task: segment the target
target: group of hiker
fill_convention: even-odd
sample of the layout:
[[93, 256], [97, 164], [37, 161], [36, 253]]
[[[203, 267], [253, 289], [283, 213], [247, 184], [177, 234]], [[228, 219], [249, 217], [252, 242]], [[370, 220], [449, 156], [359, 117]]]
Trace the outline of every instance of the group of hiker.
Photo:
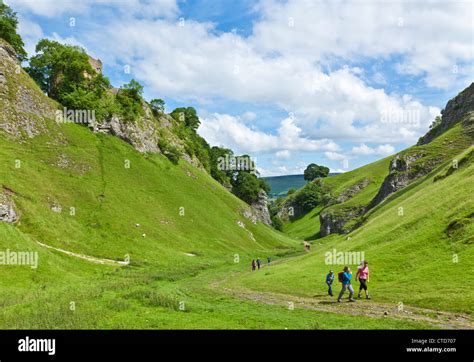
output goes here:
[[[345, 266], [342, 272], [338, 272], [338, 279], [342, 284], [342, 288], [340, 292], [338, 297], [337, 302], [341, 302], [341, 300], [346, 290], [349, 290], [349, 302], [355, 302], [354, 295], [354, 289], [351, 283], [352, 273], [349, 267]], [[366, 299], [370, 299], [367, 284], [369, 280], [369, 273], [368, 262], [364, 260], [358, 268], [355, 278], [356, 282], [358, 280], [360, 284], [358, 298], [361, 298], [361, 293], [363, 289], [365, 292]], [[334, 281], [335, 277], [334, 273], [331, 269], [326, 277], [326, 283], [328, 286], [328, 293], [332, 298], [333, 294], [332, 285]]]
[[[261, 267], [262, 263], [260, 259], [260, 258], [255, 259], [257, 260], [253, 259], [251, 264], [252, 270], [252, 271], [259, 270]], [[271, 259], [269, 255], [267, 258], [267, 264], [269, 265], [271, 263]]]

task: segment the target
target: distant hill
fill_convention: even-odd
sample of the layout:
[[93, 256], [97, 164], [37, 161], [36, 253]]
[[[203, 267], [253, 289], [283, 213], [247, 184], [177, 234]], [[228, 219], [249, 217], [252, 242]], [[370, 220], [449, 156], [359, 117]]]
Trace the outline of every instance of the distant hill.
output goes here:
[[[269, 177], [262, 177], [267, 181], [271, 187], [269, 194], [268, 194], [270, 198], [273, 198], [282, 196], [286, 196], [289, 190], [293, 188], [298, 189], [304, 186], [306, 182], [304, 179], [304, 174], [298, 175], [288, 175]], [[328, 175], [331, 176], [338, 174], [336, 173], [332, 173]]]

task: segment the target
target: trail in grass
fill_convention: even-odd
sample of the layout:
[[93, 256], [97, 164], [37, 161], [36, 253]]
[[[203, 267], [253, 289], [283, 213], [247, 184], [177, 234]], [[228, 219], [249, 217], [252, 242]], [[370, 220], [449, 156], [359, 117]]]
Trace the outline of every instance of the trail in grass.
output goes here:
[[[347, 301], [347, 294], [341, 303], [337, 303], [337, 292], [332, 299], [325, 294], [319, 294], [312, 297], [305, 297], [288, 294], [258, 291], [244, 287], [235, 283], [238, 276], [249, 272], [237, 272], [210, 283], [212, 288], [237, 299], [248, 300], [269, 305], [277, 305], [286, 307], [301, 308], [325, 312], [367, 317], [406, 320], [417, 322], [425, 322], [431, 324], [434, 328], [449, 329], [474, 329], [474, 324], [468, 314], [457, 313], [435, 310], [404, 305], [400, 310], [397, 304], [380, 303], [373, 300], [358, 299], [354, 304]], [[279, 260], [280, 263], [286, 262], [292, 257]]]
[[47, 245], [38, 241], [36, 241], [40, 246], [60, 252], [70, 256], [86, 260], [90, 262], [97, 263], [97, 264], [118, 265], [129, 265], [129, 262], [125, 261], [119, 261], [108, 259], [98, 258], [82, 254], [75, 253], [73, 252]]

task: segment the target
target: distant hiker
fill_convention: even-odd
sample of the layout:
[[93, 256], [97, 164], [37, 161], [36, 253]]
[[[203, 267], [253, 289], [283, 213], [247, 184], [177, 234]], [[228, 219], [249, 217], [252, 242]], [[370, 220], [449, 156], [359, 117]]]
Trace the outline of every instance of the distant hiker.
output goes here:
[[252, 271], [255, 271], [256, 269], [256, 264], [255, 260], [252, 260], [251, 267], [252, 265]]
[[361, 298], [361, 291], [363, 290], [365, 291], [366, 299], [370, 299], [369, 295], [368, 290], [367, 282], [369, 282], [369, 273], [368, 262], [364, 260], [362, 264], [358, 269], [355, 279], [357, 280], [355, 281], [359, 280], [360, 284], [359, 292], [358, 294], [358, 298]]
[[337, 302], [341, 302], [341, 299], [345, 291], [348, 289], [350, 293], [349, 296], [349, 302], [355, 302], [355, 298], [353, 300], [354, 290], [351, 284], [352, 274], [349, 267], [345, 265], [344, 270], [344, 271], [339, 273], [338, 276], [339, 281], [342, 283], [342, 288], [337, 300]]
[[307, 242], [305, 241], [303, 242], [305, 250], [308, 251], [310, 250], [310, 244]]
[[259, 258], [257, 258], [257, 261], [256, 261], [258, 269], [260, 269], [261, 265], [261, 262]]
[[267, 260], [267, 261], [268, 266], [271, 262], [271, 259], [268, 255]]
[[328, 286], [328, 293], [331, 297], [333, 296], [332, 285], [335, 278], [335, 276], [332, 270], [330, 270], [328, 274], [326, 276], [326, 283]]

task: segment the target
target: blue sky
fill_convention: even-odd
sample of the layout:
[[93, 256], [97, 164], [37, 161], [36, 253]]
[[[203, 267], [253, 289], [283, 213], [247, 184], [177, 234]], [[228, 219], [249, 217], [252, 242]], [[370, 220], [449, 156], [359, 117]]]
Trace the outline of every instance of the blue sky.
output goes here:
[[145, 98], [164, 98], [169, 112], [177, 106], [195, 106], [203, 122], [198, 132], [213, 145], [220, 145], [254, 156], [263, 176], [301, 173], [307, 164], [313, 162], [329, 166], [332, 171], [346, 171], [389, 155], [416, 142], [448, 100], [472, 82], [474, 53], [473, 30], [474, 4], [469, 1], [434, 2], [416, 1], [364, 2], [335, 1], [277, 0], [238, 1], [222, 0], [82, 0], [6, 0], [19, 15], [20, 31], [31, 54], [38, 39], [45, 37], [84, 47], [91, 55], [104, 61], [104, 73], [116, 87], [134, 78], [145, 85]]

